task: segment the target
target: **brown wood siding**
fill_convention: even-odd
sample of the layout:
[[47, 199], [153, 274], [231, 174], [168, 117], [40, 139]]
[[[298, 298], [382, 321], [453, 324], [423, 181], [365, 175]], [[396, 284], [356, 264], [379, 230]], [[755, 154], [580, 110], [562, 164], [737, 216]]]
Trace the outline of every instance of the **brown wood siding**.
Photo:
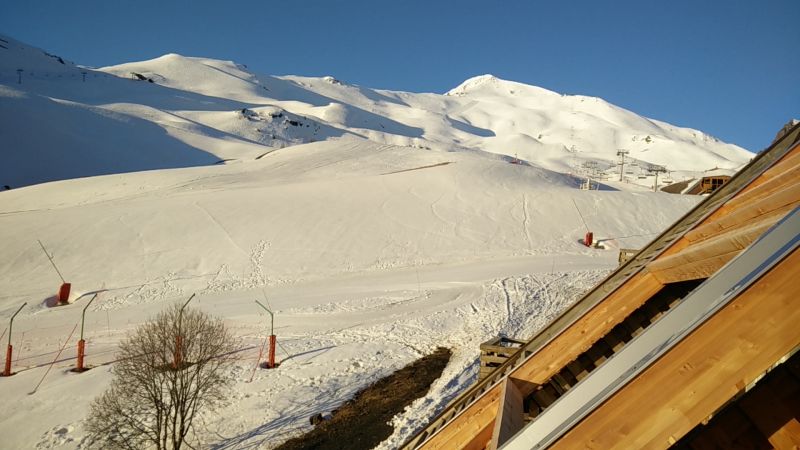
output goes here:
[[796, 250], [772, 270], [683, 340], [671, 351], [656, 362], [561, 438], [552, 448], [559, 449], [590, 448], [666, 448], [708, 417], [781, 358], [800, 344], [800, 310], [797, 297], [797, 269], [800, 265], [800, 250]]

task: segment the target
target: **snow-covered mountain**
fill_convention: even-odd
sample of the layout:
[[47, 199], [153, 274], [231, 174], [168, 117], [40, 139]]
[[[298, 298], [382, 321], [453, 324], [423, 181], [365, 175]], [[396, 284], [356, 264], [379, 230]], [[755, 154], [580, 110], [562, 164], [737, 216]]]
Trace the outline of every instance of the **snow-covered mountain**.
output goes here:
[[[254, 160], [276, 149], [299, 144], [332, 139], [367, 139], [378, 143], [447, 151], [483, 151], [518, 159], [552, 170], [575, 173], [590, 165], [595, 172], [614, 172], [618, 149], [629, 150], [628, 161], [644, 169], [649, 164], [661, 165], [672, 171], [701, 171], [716, 167], [737, 168], [753, 155], [737, 146], [724, 143], [701, 132], [651, 120], [593, 97], [563, 95], [543, 89], [486, 75], [470, 79], [445, 94], [396, 92], [350, 85], [331, 77], [266, 76], [252, 73], [244, 66], [231, 62], [169, 54], [155, 59], [96, 69], [82, 67], [5, 36], [0, 36], [0, 130], [3, 137], [7, 163], [0, 168], [0, 185], [20, 186], [59, 179], [161, 168], [195, 166], [223, 162]], [[631, 173], [631, 181], [652, 184], [652, 180], [637, 177], [643, 169]]]

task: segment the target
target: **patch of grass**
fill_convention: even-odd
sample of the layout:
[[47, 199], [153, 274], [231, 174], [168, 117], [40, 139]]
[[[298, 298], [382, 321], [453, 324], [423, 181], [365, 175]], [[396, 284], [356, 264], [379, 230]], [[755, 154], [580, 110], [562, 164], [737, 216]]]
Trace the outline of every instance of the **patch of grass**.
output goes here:
[[281, 450], [298, 450], [302, 449], [325, 450], [336, 450], [344, 448], [352, 450], [368, 450], [373, 448], [392, 434], [393, 428], [388, 422], [416, 399], [425, 395], [433, 381], [440, 377], [451, 356], [451, 350], [441, 347], [433, 353], [424, 357], [385, 377], [356, 394], [354, 398], [347, 402], [334, 412], [332, 418], [318, 425], [311, 431], [302, 436], [292, 439], [277, 448]]

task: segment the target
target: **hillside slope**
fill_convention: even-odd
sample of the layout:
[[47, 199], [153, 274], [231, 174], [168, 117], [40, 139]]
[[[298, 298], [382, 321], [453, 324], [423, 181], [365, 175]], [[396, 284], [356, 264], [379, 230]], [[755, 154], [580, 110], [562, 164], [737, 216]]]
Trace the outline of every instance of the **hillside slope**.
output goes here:
[[[317, 278], [344, 273], [512, 256], [558, 253], [595, 253], [576, 243], [586, 229], [569, 199], [574, 198], [599, 238], [619, 238], [632, 235], [652, 235], [656, 223], [666, 223], [695, 199], [616, 191], [581, 192], [576, 179], [532, 166], [509, 164], [499, 159], [466, 153], [443, 153], [359, 141], [314, 143], [282, 150], [252, 163], [71, 180], [4, 193], [0, 214], [9, 242], [18, 242], [4, 251], [13, 264], [0, 266], [0, 291], [13, 290], [23, 273], [31, 283], [46, 285], [51, 273], [42, 263], [35, 235], [55, 245], [63, 265], [73, 268], [76, 285], [85, 285], [84, 276], [113, 281], [120, 286], [145, 282], [151, 273], [174, 273], [179, 276], [205, 276], [227, 270], [242, 274], [250, 268], [252, 255], [269, 247], [261, 262], [273, 279]], [[116, 264], [109, 266], [104, 255], [113, 249]], [[652, 217], [644, 223], [637, 218], [645, 209]], [[664, 211], [652, 207], [655, 201]]]

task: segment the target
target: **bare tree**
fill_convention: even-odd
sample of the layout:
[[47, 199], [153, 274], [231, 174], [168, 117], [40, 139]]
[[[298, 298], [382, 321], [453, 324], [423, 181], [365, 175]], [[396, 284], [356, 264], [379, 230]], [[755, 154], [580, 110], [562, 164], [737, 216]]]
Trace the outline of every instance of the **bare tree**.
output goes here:
[[120, 344], [119, 360], [113, 368], [114, 377], [108, 390], [93, 401], [86, 427], [92, 446], [103, 448], [128, 449], [153, 448], [178, 450], [184, 445], [192, 449], [199, 439], [197, 423], [203, 413], [224, 401], [231, 379], [227, 367], [232, 361], [232, 354], [236, 346], [235, 340], [222, 322], [200, 311], [191, 309], [182, 312], [179, 305], [161, 313], [152, 320], [140, 326]]

